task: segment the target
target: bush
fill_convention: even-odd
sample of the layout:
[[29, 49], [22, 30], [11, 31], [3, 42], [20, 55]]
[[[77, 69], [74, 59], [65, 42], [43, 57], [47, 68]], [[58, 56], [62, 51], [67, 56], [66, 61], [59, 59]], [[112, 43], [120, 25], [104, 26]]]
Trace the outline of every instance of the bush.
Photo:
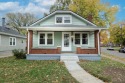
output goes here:
[[26, 52], [22, 49], [16, 49], [12, 50], [13, 55], [18, 59], [25, 59], [26, 57]]

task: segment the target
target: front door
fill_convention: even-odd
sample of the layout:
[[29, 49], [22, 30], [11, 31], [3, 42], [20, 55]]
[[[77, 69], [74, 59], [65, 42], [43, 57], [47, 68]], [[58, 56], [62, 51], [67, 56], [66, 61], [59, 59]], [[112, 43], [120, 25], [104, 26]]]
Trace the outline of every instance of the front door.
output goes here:
[[62, 51], [71, 51], [71, 32], [62, 32]]

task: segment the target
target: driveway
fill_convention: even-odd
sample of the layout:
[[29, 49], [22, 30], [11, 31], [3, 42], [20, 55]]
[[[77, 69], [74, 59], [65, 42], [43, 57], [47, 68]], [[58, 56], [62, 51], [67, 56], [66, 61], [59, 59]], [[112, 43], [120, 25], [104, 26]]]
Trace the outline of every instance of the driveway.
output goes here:
[[2, 58], [12, 56], [12, 51], [0, 51], [0, 58]]
[[123, 58], [125, 58], [125, 53], [120, 53], [117, 51], [107, 50], [107, 48], [105, 47], [101, 47], [101, 52], [107, 53], [112, 55], [117, 56]]

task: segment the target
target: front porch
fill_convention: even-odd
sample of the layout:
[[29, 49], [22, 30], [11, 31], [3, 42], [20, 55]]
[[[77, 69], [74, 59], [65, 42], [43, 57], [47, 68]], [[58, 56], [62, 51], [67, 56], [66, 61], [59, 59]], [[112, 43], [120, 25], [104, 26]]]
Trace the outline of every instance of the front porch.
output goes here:
[[[72, 32], [56, 31], [52, 32], [48, 31], [50, 32], [44, 31], [37, 31], [29, 30], [28, 35], [28, 43], [27, 43], [28, 45], [27, 54], [61, 54], [63, 52], [72, 52], [78, 54], [100, 54], [99, 48], [98, 50], [99, 46], [99, 32], [98, 30], [94, 31], [81, 31], [77, 32], [73, 31]], [[83, 34], [81, 33], [86, 33], [88, 34], [86, 38], [87, 39], [82, 38]], [[50, 35], [50, 34], [52, 35], [48, 37], [51, 39], [47, 39], [47, 36]], [[40, 34], [41, 33], [43, 34]]]

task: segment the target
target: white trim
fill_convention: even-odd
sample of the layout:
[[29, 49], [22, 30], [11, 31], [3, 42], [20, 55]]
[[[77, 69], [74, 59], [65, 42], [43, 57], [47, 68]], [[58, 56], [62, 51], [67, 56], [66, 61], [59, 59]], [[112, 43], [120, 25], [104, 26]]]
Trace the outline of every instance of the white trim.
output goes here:
[[[9, 37], [9, 46], [16, 46], [16, 37]], [[10, 45], [10, 38], [12, 38], [12, 45]], [[13, 45], [14, 40], [15, 38], [15, 45]]]
[[[70, 15], [55, 15], [55, 24], [72, 24], [72, 16]], [[66, 17], [70, 17], [70, 23], [64, 23], [64, 18]], [[57, 23], [56, 20], [57, 17], [62, 17], [62, 23]]]
[[29, 47], [30, 49], [29, 45], [30, 39], [30, 34], [28, 30], [28, 38], [27, 43], [28, 41], [27, 51], [29, 55]]
[[[38, 32], [38, 46], [54, 46], [54, 32]], [[51, 33], [52, 34], [52, 38], [53, 38], [52, 44], [48, 45], [50, 44], [47, 44], [47, 34], [48, 34]], [[40, 36], [41, 33], [45, 34], [45, 44], [40, 44], [39, 40]]]
[[31, 26], [33, 26], [38, 23], [46, 19], [47, 18], [48, 18], [53, 15], [57, 13], [62, 13], [60, 14], [66, 13], [70, 13], [80, 18], [90, 24], [94, 26], [97, 26], [91, 22], [90, 22], [82, 17], [71, 11], [56, 11], [43, 18], [30, 25]]
[[[74, 37], [73, 40], [73, 45], [76, 46], [89, 46], [89, 32], [73, 32]], [[88, 44], [82, 44], [82, 34], [85, 33], [86, 33], [88, 37]], [[80, 35], [80, 44], [75, 44], [75, 33], [79, 33]]]
[[[72, 44], [71, 37], [71, 32], [62, 32], [62, 51], [72, 51], [72, 47], [71, 42]], [[69, 34], [69, 47], [64, 47], [64, 34]]]

